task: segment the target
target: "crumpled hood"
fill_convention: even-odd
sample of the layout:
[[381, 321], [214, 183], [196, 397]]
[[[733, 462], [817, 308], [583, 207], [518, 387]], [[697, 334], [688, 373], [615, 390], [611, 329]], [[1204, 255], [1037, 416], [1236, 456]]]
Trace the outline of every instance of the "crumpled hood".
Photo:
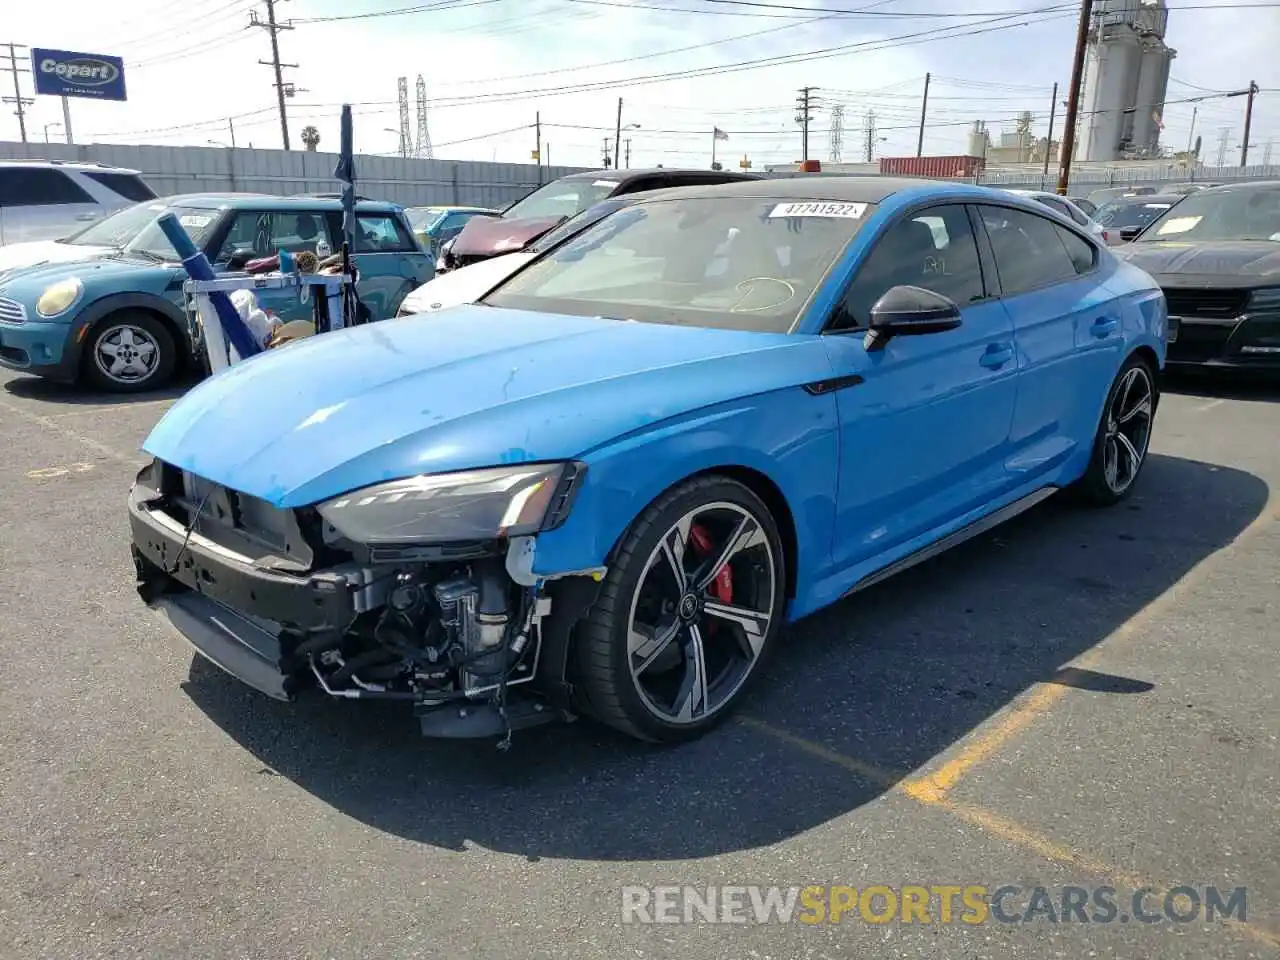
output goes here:
[[476, 216], [469, 220], [454, 240], [450, 253], [454, 256], [493, 256], [522, 249], [563, 221], [563, 217], [506, 219], [492, 217]]
[[634, 430], [712, 404], [831, 376], [830, 364], [820, 338], [640, 323], [599, 318], [554, 315], [470, 305], [451, 308], [428, 317], [386, 321], [305, 339], [238, 364], [200, 384], [170, 409], [143, 444], [147, 453], [203, 477], [282, 507], [306, 505], [382, 481], [424, 473], [576, 457]]
[[54, 264], [83, 261], [106, 255], [113, 251], [113, 247], [71, 244], [58, 241], [31, 241], [0, 246], [0, 283], [6, 273], [12, 270], [29, 268], [45, 264]]
[[418, 313], [435, 311], [462, 304], [472, 303], [531, 260], [535, 254], [525, 251], [494, 257], [440, 275], [411, 292], [402, 303], [401, 309], [406, 312]]
[[1198, 279], [1205, 285], [1245, 286], [1257, 281], [1280, 283], [1280, 241], [1225, 241], [1192, 243], [1188, 242], [1164, 241], [1133, 243], [1112, 251], [1128, 262], [1144, 270], [1160, 282], [1168, 281], [1171, 286]]

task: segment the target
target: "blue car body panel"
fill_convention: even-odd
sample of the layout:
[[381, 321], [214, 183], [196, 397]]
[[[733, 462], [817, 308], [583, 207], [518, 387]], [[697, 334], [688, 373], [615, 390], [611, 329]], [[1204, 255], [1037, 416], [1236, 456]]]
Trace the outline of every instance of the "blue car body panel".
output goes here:
[[[867, 351], [861, 334], [818, 335], [860, 263], [889, 225], [921, 202], [997, 202], [1046, 216], [1045, 207], [997, 190], [922, 182], [868, 208], [867, 221], [834, 265], [789, 334], [769, 334], [533, 313], [474, 305], [315, 338], [241, 363], [201, 384], [167, 413], [144, 444], [146, 452], [188, 471], [282, 507], [307, 505], [393, 478], [522, 462], [577, 459], [587, 463], [586, 476], [566, 523], [536, 538], [534, 572], [546, 576], [599, 568], [637, 514], [663, 492], [693, 474], [719, 469], [750, 477], [784, 503], [795, 538], [793, 620], [834, 601], [876, 571], [1044, 487], [1065, 485], [1083, 473], [1109, 385], [1128, 354], [1143, 348], [1164, 365], [1164, 298], [1151, 278], [1101, 250], [1095, 272], [1036, 292], [962, 305], [959, 328], [927, 336], [894, 338], [881, 350]], [[828, 380], [852, 384], [848, 389], [814, 388]]]

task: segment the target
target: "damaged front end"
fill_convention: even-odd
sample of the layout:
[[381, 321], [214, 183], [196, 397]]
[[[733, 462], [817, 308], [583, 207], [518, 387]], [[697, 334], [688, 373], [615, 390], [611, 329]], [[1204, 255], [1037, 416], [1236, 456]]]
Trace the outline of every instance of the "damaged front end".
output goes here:
[[510, 736], [511, 730], [571, 716], [572, 692], [567, 673], [570, 629], [592, 603], [602, 569], [545, 579], [532, 574], [533, 537], [564, 522], [586, 468], [577, 462], [526, 465], [416, 477], [384, 483], [305, 508], [279, 508], [156, 460], [139, 472], [128, 499], [139, 593], [212, 663], [276, 699], [289, 700], [309, 686], [335, 698], [400, 700], [413, 704], [425, 736], [456, 737]]

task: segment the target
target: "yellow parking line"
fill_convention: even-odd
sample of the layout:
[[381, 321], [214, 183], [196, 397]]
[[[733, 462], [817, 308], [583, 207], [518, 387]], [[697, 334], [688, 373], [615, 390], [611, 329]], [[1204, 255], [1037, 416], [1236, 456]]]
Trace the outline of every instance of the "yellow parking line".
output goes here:
[[[1005, 843], [1031, 852], [1047, 861], [1081, 870], [1119, 886], [1137, 890], [1148, 888], [1158, 891], [1157, 898], [1161, 898], [1175, 885], [1155, 882], [1103, 860], [1073, 849], [1017, 822], [980, 806], [950, 800], [944, 794], [923, 787], [919, 781], [908, 781], [893, 772], [847, 755], [756, 718], [739, 715], [738, 724], [761, 733], [801, 752], [832, 764], [882, 787], [888, 791], [906, 796], [926, 807], [939, 810]], [[1227, 919], [1225, 924], [1248, 937], [1267, 946], [1280, 949], [1280, 935], [1253, 924]]]
[[[957, 754], [933, 772], [904, 784], [904, 789], [921, 799], [928, 797], [944, 798], [963, 777], [1060, 700], [1071, 688], [1062, 682], [1039, 685], [988, 729], [977, 733]], [[1122, 640], [1144, 627], [1174, 604], [1182, 594], [1202, 580], [1227, 555], [1280, 518], [1280, 497], [1273, 497], [1248, 527], [1229, 543], [1204, 558], [1168, 589], [1138, 611], [1096, 646], [1070, 663], [1069, 667], [1086, 668], [1096, 663], [1104, 653], [1103, 644]]]

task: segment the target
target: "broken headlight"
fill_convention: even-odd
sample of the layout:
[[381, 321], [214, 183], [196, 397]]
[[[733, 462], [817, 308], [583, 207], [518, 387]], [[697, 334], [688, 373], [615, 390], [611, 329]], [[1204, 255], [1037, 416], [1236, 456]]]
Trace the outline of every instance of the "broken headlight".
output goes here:
[[560, 525], [564, 520], [586, 467], [574, 461], [481, 469], [442, 474], [426, 474], [371, 486], [329, 500], [316, 507], [323, 518], [338, 534], [352, 542], [371, 545], [398, 545], [469, 541], [528, 535]]

